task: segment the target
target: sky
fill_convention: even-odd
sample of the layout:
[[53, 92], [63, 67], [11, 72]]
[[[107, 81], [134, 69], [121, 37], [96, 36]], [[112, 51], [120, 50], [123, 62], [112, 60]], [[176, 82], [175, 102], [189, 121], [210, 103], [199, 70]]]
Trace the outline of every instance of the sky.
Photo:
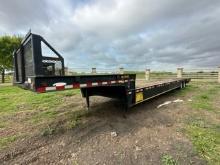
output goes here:
[[90, 68], [94, 67], [107, 70], [122, 67], [128, 70], [141, 70], [148, 68], [155, 70], [172, 70], [178, 67], [191, 68], [215, 68], [220, 66], [220, 0], [126, 0], [30, 0], [0, 0], [0, 35], [20, 35], [24, 36], [29, 30], [44, 37], [65, 59], [65, 65], [71, 68]]

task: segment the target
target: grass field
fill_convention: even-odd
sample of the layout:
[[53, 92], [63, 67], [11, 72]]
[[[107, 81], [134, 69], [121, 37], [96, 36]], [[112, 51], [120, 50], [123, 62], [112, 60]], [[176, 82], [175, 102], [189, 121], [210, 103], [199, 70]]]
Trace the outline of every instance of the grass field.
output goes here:
[[[0, 149], [3, 150], [16, 144], [17, 141], [33, 136], [43, 136], [52, 135], [59, 131], [62, 131], [66, 129], [71, 129], [80, 124], [81, 118], [83, 118], [89, 114], [84, 108], [77, 106], [82, 101], [79, 90], [71, 90], [59, 92], [55, 92], [42, 94], [38, 94], [12, 86], [8, 84], [5, 85], [0, 85]], [[220, 89], [220, 85], [216, 83], [209, 83], [195, 82], [190, 84], [187, 88], [174, 94], [179, 97], [191, 97], [192, 101], [187, 102], [187, 107], [190, 113], [184, 119], [184, 127], [183, 132], [192, 143], [197, 153], [210, 164], [220, 164]], [[170, 156], [165, 154], [161, 159], [162, 159], [163, 164], [174, 164], [178, 162]], [[66, 109], [72, 109], [67, 111]]]
[[20, 138], [28, 136], [33, 132], [28, 133], [27, 131], [30, 130], [37, 131], [41, 131], [44, 136], [52, 131], [48, 126], [51, 123], [59, 116], [65, 114], [65, 110], [59, 110], [65, 107], [66, 99], [81, 92], [79, 90], [65, 91], [51, 93], [39, 94], [26, 90], [6, 84], [1, 84], [0, 87], [0, 128], [1, 132], [0, 143], [0, 148], [4, 148], [10, 143]]
[[213, 83], [199, 83], [191, 85], [188, 89], [182, 92], [187, 92], [189, 89], [197, 93], [192, 99], [193, 100], [189, 105], [193, 110], [191, 116], [188, 117], [185, 130], [186, 133], [192, 141], [198, 153], [211, 164], [220, 164], [220, 85]]
[[211, 164], [219, 164], [220, 162], [220, 105], [220, 85], [215, 83], [209, 83], [195, 82], [190, 84], [187, 88], [178, 94], [183, 96], [190, 92], [195, 93], [195, 94], [192, 98], [192, 102], [189, 103], [189, 107], [193, 110], [191, 114], [186, 120], [185, 132], [192, 141], [198, 153]]

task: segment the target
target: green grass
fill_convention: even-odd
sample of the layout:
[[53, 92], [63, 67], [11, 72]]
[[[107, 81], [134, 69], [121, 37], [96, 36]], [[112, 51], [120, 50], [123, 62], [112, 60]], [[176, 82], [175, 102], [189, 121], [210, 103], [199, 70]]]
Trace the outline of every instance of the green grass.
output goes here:
[[6, 128], [4, 127], [8, 124], [6, 122], [0, 121], [0, 129], [2, 128]]
[[75, 111], [74, 113], [69, 112], [71, 113], [68, 114], [69, 118], [67, 124], [67, 128], [70, 129], [71, 129], [77, 126], [80, 122], [83, 116], [84, 117], [89, 116], [90, 114], [90, 112], [89, 111], [85, 111], [77, 110], [79, 111]]
[[192, 83], [188, 84], [187, 83], [187, 87], [182, 89], [175, 93], [175, 96], [185, 96], [188, 95], [186, 94], [190, 92], [194, 92], [198, 90], [199, 89], [198, 86], [197, 86]]
[[[39, 94], [12, 86], [5, 86], [0, 85], [0, 129], [5, 130], [9, 128], [16, 128], [17, 123], [21, 125], [25, 128], [25, 124], [32, 126], [36, 129], [40, 129], [40, 133], [44, 136], [53, 135], [63, 129], [71, 129], [75, 127], [79, 124], [83, 117], [89, 115], [89, 112], [77, 109], [66, 111], [61, 111], [59, 110], [65, 108], [65, 101], [67, 98], [79, 93], [79, 90], [71, 90]], [[192, 99], [192, 102], [187, 102], [190, 110], [190, 115], [185, 125], [185, 132], [193, 144], [198, 153], [211, 164], [220, 164], [220, 127], [218, 122], [220, 118], [220, 109], [215, 103], [216, 99], [220, 98], [220, 85], [215, 83], [191, 83], [185, 88], [174, 95]], [[17, 140], [20, 136], [19, 130], [17, 133], [9, 136], [7, 135], [0, 137], [0, 148], [5, 148], [11, 143]], [[161, 157], [162, 164], [177, 164], [177, 161], [171, 156], [166, 154]], [[60, 124], [57, 119], [62, 113], [62, 119], [63, 123]], [[24, 119], [18, 121], [17, 117], [24, 115]], [[38, 128], [38, 123], [44, 123], [43, 127]], [[216, 117], [216, 120], [211, 120]], [[29, 131], [25, 129], [26, 132]]]
[[4, 87], [0, 87], [0, 100], [1, 104], [0, 105], [0, 115], [8, 114], [11, 113], [15, 113], [23, 111], [27, 111], [44, 110], [42, 111], [50, 110], [56, 107], [62, 103], [62, 98], [65, 96], [71, 96], [79, 93], [80, 91], [78, 90], [64, 91], [47, 93], [39, 94], [26, 90], [11, 86], [6, 86]]
[[52, 127], [51, 128], [48, 124], [48, 127], [46, 127], [41, 130], [41, 134], [42, 136], [46, 136], [53, 135], [55, 133], [56, 129]]
[[192, 97], [193, 101], [191, 104], [192, 108], [196, 109], [197, 110], [205, 110], [214, 111], [215, 109], [215, 107], [213, 107], [213, 101], [220, 92], [220, 86], [215, 84], [211, 84], [213, 85], [207, 85], [205, 89], [201, 86], [197, 91], [197, 93], [193, 98]]
[[0, 149], [2, 149], [6, 147], [11, 143], [15, 141], [18, 137], [15, 135], [11, 135], [13, 136], [1, 137], [0, 138]]
[[168, 154], [164, 154], [161, 158], [162, 165], [178, 165], [178, 163], [172, 156]]
[[[187, 135], [191, 140], [196, 150], [200, 156], [207, 160], [208, 164], [220, 164], [220, 127], [218, 122], [220, 117], [219, 112], [220, 108], [215, 105], [216, 99], [220, 97], [220, 85], [215, 83], [192, 83], [189, 91], [193, 92], [192, 100], [189, 104], [192, 112], [186, 123], [185, 131]], [[214, 117], [217, 120], [213, 120]]]
[[8, 116], [12, 116], [12, 115], [21, 113], [25, 113], [29, 112], [32, 113], [30, 120], [33, 123], [37, 123], [42, 121], [46, 119], [54, 119], [58, 113], [56, 110], [57, 109], [62, 106], [63, 106], [63, 100], [65, 97], [69, 97], [74, 95], [80, 93], [80, 90], [70, 90], [64, 91], [54, 92], [39, 94], [13, 86], [6, 86], [4, 87], [0, 87], [0, 118], [2, 118], [2, 120], [0, 120], [0, 127], [4, 126], [1, 121], [4, 121], [4, 118], [8, 118]]
[[[12, 142], [17, 140], [23, 134], [28, 135], [32, 133], [27, 133], [29, 127], [34, 127], [35, 130], [45, 127], [44, 130], [46, 130], [44, 134], [53, 134], [53, 129], [48, 129], [47, 125], [51, 122], [55, 121], [56, 117], [58, 117], [60, 113], [63, 113], [63, 111], [58, 111], [65, 106], [65, 102], [66, 98], [67, 98], [80, 93], [80, 90], [69, 90], [63, 91], [38, 94], [34, 92], [22, 89], [18, 87], [9, 85], [2, 85], [1, 83], [0, 88], [0, 128], [3, 132], [8, 129], [16, 129], [17, 124], [21, 125], [26, 130], [22, 130], [16, 131], [10, 136], [7, 135], [7, 133], [0, 138], [0, 149], [5, 147]], [[38, 128], [40, 123], [44, 123], [42, 127]], [[23, 132], [18, 131], [24, 131]]]
[[199, 124], [195, 124], [195, 121], [194, 124], [192, 124], [188, 125], [186, 129], [187, 133], [192, 141], [192, 142], [196, 149], [199, 154], [209, 162], [209, 164], [219, 164], [220, 162], [220, 133], [219, 129], [217, 125], [213, 125], [208, 127], [204, 127], [204, 125], [200, 123]]
[[43, 136], [47, 136], [56, 134], [61, 133], [66, 130], [70, 130], [74, 128], [79, 125], [80, 121], [81, 121], [82, 117], [85, 117], [90, 115], [90, 112], [86, 111], [78, 110], [73, 111], [75, 112], [71, 111], [67, 112], [65, 115], [66, 117], [67, 115], [67, 117], [64, 123], [57, 125], [57, 123], [56, 122], [52, 123], [46, 127], [44, 127], [41, 131], [41, 135]]
[[52, 110], [47, 110], [49, 111], [44, 111], [40, 113], [37, 113], [35, 116], [34, 114], [30, 120], [31, 123], [34, 124], [39, 123], [45, 120], [45, 119], [50, 120], [55, 118], [58, 113], [58, 111]]

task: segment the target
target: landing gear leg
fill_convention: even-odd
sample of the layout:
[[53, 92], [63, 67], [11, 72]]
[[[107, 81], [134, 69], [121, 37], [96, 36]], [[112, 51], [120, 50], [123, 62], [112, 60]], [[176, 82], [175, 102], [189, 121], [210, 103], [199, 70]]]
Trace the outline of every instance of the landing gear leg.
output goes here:
[[90, 103], [89, 96], [87, 90], [86, 91], [86, 97], [87, 109], [88, 111], [90, 108]]

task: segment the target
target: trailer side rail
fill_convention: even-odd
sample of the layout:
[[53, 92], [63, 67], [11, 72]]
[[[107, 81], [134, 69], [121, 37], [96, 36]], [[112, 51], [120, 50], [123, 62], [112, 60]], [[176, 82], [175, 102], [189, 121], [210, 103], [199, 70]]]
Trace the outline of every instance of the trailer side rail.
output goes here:
[[189, 79], [177, 79], [175, 80], [171, 80], [163, 83], [163, 82], [151, 85], [144, 87], [133, 89], [128, 90], [128, 107], [131, 107], [140, 103], [146, 101], [163, 94], [179, 88], [183, 88], [187, 86], [185, 85], [191, 80]]

